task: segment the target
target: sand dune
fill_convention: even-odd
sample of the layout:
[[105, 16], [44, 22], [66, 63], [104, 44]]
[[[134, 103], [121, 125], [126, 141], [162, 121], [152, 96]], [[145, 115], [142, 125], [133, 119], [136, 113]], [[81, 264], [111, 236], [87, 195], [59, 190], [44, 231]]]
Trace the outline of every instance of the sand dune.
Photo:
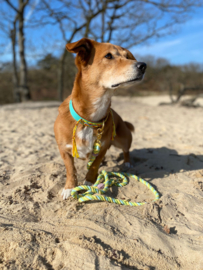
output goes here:
[[[111, 197], [128, 199], [132, 201], [146, 201], [150, 203], [139, 207], [121, 206], [105, 202], [79, 203], [73, 198], [63, 201], [60, 196], [65, 180], [65, 169], [55, 142], [53, 130], [53, 124], [57, 114], [57, 107], [60, 103], [32, 103], [17, 105], [9, 105], [0, 107], [0, 229], [0, 269], [43, 269], [84, 270], [88, 269], [103, 270], [125, 270], [130, 269], [157, 270], [188, 269], [203, 270], [203, 112], [202, 108], [191, 109], [175, 106], [157, 106], [157, 98], [128, 98], [114, 97], [112, 106], [124, 119], [132, 122], [136, 127], [131, 150], [131, 157], [134, 167], [128, 171], [149, 181], [161, 194], [160, 200], [152, 203], [154, 196], [145, 186], [130, 179], [129, 184], [122, 188], [111, 188]], [[122, 171], [122, 155], [120, 151], [112, 147], [108, 152], [105, 161], [99, 170]], [[84, 179], [86, 171], [86, 163], [82, 161], [76, 161], [79, 183]]]

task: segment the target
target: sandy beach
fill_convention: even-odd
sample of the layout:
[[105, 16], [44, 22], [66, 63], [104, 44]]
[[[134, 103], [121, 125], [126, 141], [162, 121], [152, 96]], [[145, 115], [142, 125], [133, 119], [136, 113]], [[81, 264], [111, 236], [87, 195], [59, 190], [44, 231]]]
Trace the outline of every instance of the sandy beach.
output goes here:
[[[137, 207], [123, 206], [105, 202], [99, 202], [79, 203], [73, 198], [63, 201], [60, 195], [65, 182], [65, 168], [57, 147], [54, 136], [53, 125], [58, 113], [59, 102], [47, 102], [27, 103], [15, 105], [5, 105], [0, 107], [0, 269], [9, 270], [27, 269], [76, 270], [125, 270], [129, 269], [144, 270], [172, 270], [176, 269], [191, 270], [203, 270], [203, 108], [189, 108], [176, 106], [158, 106], [159, 102], [168, 101], [168, 97], [141, 97], [143, 98], [113, 97], [112, 106], [125, 120], [132, 122], [135, 128], [131, 150], [131, 158], [133, 166], [128, 172], [138, 175], [151, 183], [162, 196], [158, 201], [152, 202], [154, 195], [143, 185], [130, 178], [127, 186], [120, 188], [112, 187], [110, 195], [115, 198], [123, 198], [133, 201], [148, 201], [146, 205]], [[99, 170], [122, 171], [122, 153], [112, 146]], [[76, 165], [79, 182], [81, 185], [87, 172], [86, 162], [77, 160]]]

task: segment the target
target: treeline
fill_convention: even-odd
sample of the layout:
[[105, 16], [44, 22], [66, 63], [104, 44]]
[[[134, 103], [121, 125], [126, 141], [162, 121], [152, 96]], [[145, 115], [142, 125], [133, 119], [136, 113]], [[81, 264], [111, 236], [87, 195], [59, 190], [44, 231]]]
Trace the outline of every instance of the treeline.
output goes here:
[[[58, 93], [57, 89], [58, 83], [58, 66], [60, 59], [55, 57], [48, 53], [44, 58], [38, 61], [35, 66], [30, 67], [28, 70], [28, 82], [30, 95], [30, 99], [34, 101], [47, 100], [58, 100]], [[5, 63], [1, 66], [0, 73], [0, 82], [1, 80], [0, 89], [0, 104], [11, 103], [15, 102], [14, 98], [12, 76], [13, 76], [12, 67], [12, 63]], [[64, 87], [63, 95], [64, 99], [71, 91], [73, 84], [74, 79], [77, 71], [76, 67], [74, 63], [74, 59], [73, 54], [67, 53], [63, 82], [63, 89]]]
[[[151, 56], [140, 57], [136, 55], [137, 59], [146, 62], [148, 66], [146, 74], [143, 82], [126, 90], [118, 90], [116, 95], [126, 95], [135, 96], [155, 94], [167, 94], [171, 91], [176, 95], [184, 85], [188, 87], [187, 94], [197, 94], [197, 92], [203, 92], [203, 89], [198, 87], [203, 85], [203, 66], [196, 64], [190, 64], [179, 66], [172, 65], [165, 59], [161, 58], [157, 59]], [[31, 100], [37, 101], [38, 100], [58, 100], [57, 81], [59, 59], [48, 53], [44, 58], [38, 61], [35, 66], [29, 68], [28, 73], [28, 82], [30, 89]], [[0, 78], [1, 82], [0, 87], [0, 100], [1, 104], [14, 102], [13, 95], [12, 73], [11, 71], [11, 63], [5, 63], [0, 72]], [[64, 77], [63, 79], [64, 85], [63, 99], [67, 97], [71, 92], [74, 80], [77, 70], [74, 63], [74, 59], [73, 55], [68, 53], [66, 59]]]
[[[20, 0], [16, 1], [6, 0], [1, 0], [0, 17], [0, 40], [1, 98], [1, 103], [8, 102], [20, 102], [32, 99], [56, 99], [56, 88], [57, 90], [57, 99], [60, 100], [70, 92], [73, 76], [75, 69], [72, 63], [73, 59], [68, 54], [65, 48], [65, 44], [73, 42], [83, 37], [89, 38], [101, 42], [110, 42], [129, 49], [137, 45], [153, 39], [171, 34], [177, 27], [177, 25], [183, 23], [190, 18], [195, 8], [203, 6], [202, 1], [198, 0], [171, 0], [151, 1], [141, 0], [137, 1], [133, 0], [74, 0], [42, 0], [38, 1], [34, 0]], [[47, 57], [52, 59], [54, 63], [52, 67], [42, 67], [39, 58], [43, 57], [42, 62]], [[30, 67], [30, 62], [38, 62], [36, 67]], [[8, 56], [11, 62], [6, 65], [5, 61], [8, 61]], [[151, 74], [148, 68], [148, 76]], [[59, 57], [54, 59], [53, 55]]]

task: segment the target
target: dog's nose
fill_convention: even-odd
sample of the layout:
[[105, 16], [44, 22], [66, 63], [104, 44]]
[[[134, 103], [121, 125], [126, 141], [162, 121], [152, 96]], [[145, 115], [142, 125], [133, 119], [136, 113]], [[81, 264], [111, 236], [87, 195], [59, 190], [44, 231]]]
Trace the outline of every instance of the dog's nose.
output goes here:
[[147, 67], [146, 63], [142, 62], [137, 62], [136, 65], [137, 68], [143, 72], [141, 73], [144, 73]]

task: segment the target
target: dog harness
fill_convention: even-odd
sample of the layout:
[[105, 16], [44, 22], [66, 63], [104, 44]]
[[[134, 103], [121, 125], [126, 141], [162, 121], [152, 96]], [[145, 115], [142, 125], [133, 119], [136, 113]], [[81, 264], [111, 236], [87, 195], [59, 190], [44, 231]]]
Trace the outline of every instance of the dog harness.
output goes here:
[[[105, 201], [122, 205], [137, 206], [143, 205], [148, 202], [132, 202], [125, 200], [121, 200], [102, 195], [108, 191], [110, 187], [114, 185], [120, 187], [122, 187], [128, 184], [127, 177], [132, 177], [143, 184], [147, 187], [154, 193], [155, 197], [154, 201], [159, 200], [159, 193], [146, 181], [132, 174], [126, 173], [107, 172], [103, 170], [97, 179], [93, 186], [82, 185], [74, 188], [71, 193], [72, 197], [76, 199], [80, 202], [90, 201], [94, 200], [99, 201]], [[93, 128], [97, 128], [97, 138], [93, 146], [93, 151], [91, 155], [90, 159], [87, 165], [88, 170], [98, 155], [100, 151], [101, 147], [101, 139], [104, 129], [105, 124], [111, 112], [113, 122], [112, 141], [116, 135], [115, 125], [113, 115], [112, 108], [106, 117], [102, 122], [91, 122], [86, 120], [78, 115], [75, 111], [73, 107], [72, 100], [70, 100], [69, 105], [70, 112], [73, 118], [77, 121], [75, 126], [73, 130], [73, 138], [72, 136], [73, 149], [72, 156], [78, 158], [79, 156], [77, 149], [75, 137], [77, 128], [79, 123], [86, 126]], [[82, 190], [87, 192], [81, 194], [77, 193]], [[109, 176], [113, 176], [113, 179], [109, 179]], [[115, 179], [116, 176], [121, 179]], [[98, 195], [92, 195], [96, 193]]]
[[91, 122], [83, 118], [77, 114], [73, 107], [72, 100], [70, 100], [69, 105], [69, 109], [71, 114], [73, 118], [77, 121], [73, 130], [72, 143], [73, 144], [72, 153], [73, 157], [79, 158], [79, 155], [77, 150], [76, 139], [76, 133], [78, 125], [81, 124], [88, 127], [93, 128], [97, 128], [97, 138], [93, 146], [93, 152], [92, 152], [90, 160], [87, 165], [88, 169], [94, 161], [96, 157], [99, 153], [101, 148], [101, 138], [104, 130], [105, 124], [109, 116], [110, 113], [112, 118], [113, 124], [111, 140], [114, 140], [114, 138], [116, 135], [115, 123], [114, 121], [113, 112], [111, 108], [105, 119], [101, 122]]

